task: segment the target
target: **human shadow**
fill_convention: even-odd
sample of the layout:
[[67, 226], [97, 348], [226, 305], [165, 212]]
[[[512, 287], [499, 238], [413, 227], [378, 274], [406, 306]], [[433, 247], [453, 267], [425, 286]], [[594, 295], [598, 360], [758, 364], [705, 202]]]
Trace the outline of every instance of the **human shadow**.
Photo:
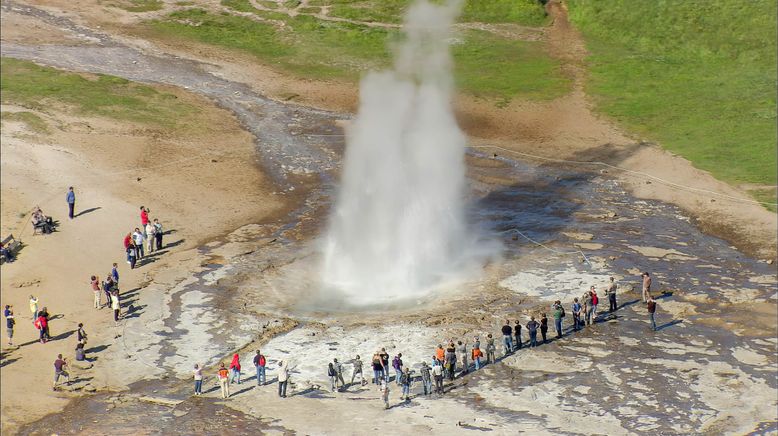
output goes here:
[[7, 359], [9, 358], [3, 358], [1, 362], [0, 360], [0, 368], [4, 367], [7, 365], [9, 365], [19, 360], [21, 358], [15, 358]]
[[129, 309], [127, 311], [123, 317], [125, 319], [137, 318], [138, 317], [144, 313], [142, 309], [146, 307], [148, 305], [140, 305], [136, 306], [130, 305]]
[[251, 390], [252, 390], [257, 387], [257, 385], [253, 383], [241, 383], [248, 386], [242, 389], [234, 391], [235, 392], [231, 391], [230, 396], [235, 396]]
[[59, 335], [50, 338], [51, 341], [65, 339], [72, 335], [77, 331], [75, 330], [71, 330], [59, 334]]
[[617, 310], [628, 307], [637, 303], [641, 301], [641, 299], [636, 299], [631, 301], [620, 304], [622, 305], [617, 305]]
[[175, 247], [182, 244], [182, 243], [186, 241], [183, 238], [176, 241], [168, 243], [165, 243], [162, 249], [167, 249]]
[[65, 316], [62, 314], [57, 314], [49, 317], [48, 320], [50, 321], [62, 318]]
[[103, 344], [105, 345], [101, 345], [90, 348], [85, 350], [85, 353], [97, 353], [102, 351], [110, 347], [112, 345], [110, 344]]
[[671, 326], [679, 324], [683, 322], [683, 320], [677, 319], [678, 320], [674, 320], [661, 325], [656, 328], [656, 331], [660, 331]]
[[101, 209], [101, 207], [97, 206], [99, 207], [94, 207], [80, 211], [78, 214], [74, 215], [74, 218], [81, 217], [79, 216], [85, 215], [90, 213]]

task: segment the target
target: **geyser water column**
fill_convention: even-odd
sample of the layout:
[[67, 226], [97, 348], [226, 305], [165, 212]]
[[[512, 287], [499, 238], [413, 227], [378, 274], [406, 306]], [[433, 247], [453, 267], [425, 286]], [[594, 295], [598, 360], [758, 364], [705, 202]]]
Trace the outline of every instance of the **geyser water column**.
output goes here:
[[360, 104], [357, 116], [347, 132], [341, 185], [325, 239], [323, 273], [324, 289], [344, 294], [352, 304], [373, 304], [422, 295], [480, 265], [472, 245], [476, 238], [465, 223], [464, 199], [465, 179], [464, 155], [466, 140], [455, 120], [450, 100], [453, 86], [449, 45], [451, 27], [461, 7], [460, 0], [439, 6], [421, 0], [408, 8], [403, 29], [404, 38], [397, 48], [393, 70], [367, 74], [360, 83]]

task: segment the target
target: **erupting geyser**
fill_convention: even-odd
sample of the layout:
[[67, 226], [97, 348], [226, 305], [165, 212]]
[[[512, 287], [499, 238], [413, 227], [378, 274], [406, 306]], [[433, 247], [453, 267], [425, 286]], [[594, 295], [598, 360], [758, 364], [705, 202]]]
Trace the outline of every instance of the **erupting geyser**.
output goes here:
[[450, 101], [453, 86], [451, 70], [452, 62], [449, 47], [451, 26], [460, 9], [461, 1], [454, 1], [442, 6], [419, 1], [410, 8], [405, 18], [404, 39], [396, 52], [394, 70], [367, 74], [361, 82], [359, 113], [348, 131], [341, 186], [326, 238], [322, 276], [326, 289], [339, 291], [353, 304], [379, 303], [421, 295], [481, 265], [474, 246], [476, 238], [466, 223], [464, 206], [465, 180], [464, 156], [466, 140], [456, 123]]

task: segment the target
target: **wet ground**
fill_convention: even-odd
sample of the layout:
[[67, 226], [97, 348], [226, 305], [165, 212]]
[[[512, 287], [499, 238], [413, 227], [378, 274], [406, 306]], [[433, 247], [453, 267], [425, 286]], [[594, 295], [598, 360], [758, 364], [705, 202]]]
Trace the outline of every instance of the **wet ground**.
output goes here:
[[[215, 392], [199, 398], [189, 397], [188, 376], [192, 361], [212, 365], [248, 343], [261, 344], [272, 366], [280, 359], [293, 359], [293, 391], [303, 397], [335, 402], [316, 387], [327, 385], [324, 369], [332, 356], [348, 362], [356, 352], [368, 357], [380, 345], [392, 353], [403, 352], [407, 362], [416, 368], [445, 337], [470, 338], [496, 332], [505, 318], [526, 320], [558, 298], [568, 303], [592, 284], [601, 290], [609, 275], [619, 280], [619, 312], [602, 316], [596, 326], [574, 334], [566, 318], [566, 338], [532, 350], [523, 350], [486, 369], [456, 381], [446, 404], [453, 411], [477, 412], [490, 423], [463, 430], [623, 434], [736, 433], [776, 433], [776, 280], [776, 267], [745, 256], [724, 241], [702, 233], [677, 208], [660, 202], [633, 199], [608, 176], [526, 164], [503, 157], [471, 152], [468, 157], [473, 221], [504, 245], [503, 257], [489, 266], [483, 276], [445, 296], [398, 304], [396, 308], [359, 310], [322, 310], [310, 303], [312, 287], [299, 279], [317, 260], [315, 236], [326, 213], [332, 191], [331, 175], [337, 168], [343, 141], [333, 121], [347, 116], [279, 103], [255, 94], [247, 86], [216, 76], [208, 65], [163, 55], [150, 55], [40, 10], [3, 2], [4, 11], [11, 7], [82, 35], [89, 47], [2, 45], [1, 54], [77, 71], [111, 74], [137, 81], [172, 84], [206, 96], [234, 112], [256, 138], [259, 162], [284, 189], [293, 189], [295, 174], [314, 174], [322, 181], [296, 212], [280, 222], [247, 226], [197, 250], [199, 265], [187, 278], [144, 288], [125, 303], [136, 308], [104, 360], [128, 369], [116, 377], [131, 385], [128, 393], [101, 393], [73, 401], [64, 411], [23, 428], [22, 433], [169, 434], [302, 431], [290, 411], [268, 404], [268, 420], [233, 411], [214, 400]], [[639, 273], [650, 270], [659, 299], [658, 332], [651, 332], [639, 292]], [[246, 411], [255, 393], [249, 386], [235, 396], [232, 406]], [[144, 394], [182, 401], [173, 407], [139, 400]], [[434, 407], [417, 398], [398, 413]]]

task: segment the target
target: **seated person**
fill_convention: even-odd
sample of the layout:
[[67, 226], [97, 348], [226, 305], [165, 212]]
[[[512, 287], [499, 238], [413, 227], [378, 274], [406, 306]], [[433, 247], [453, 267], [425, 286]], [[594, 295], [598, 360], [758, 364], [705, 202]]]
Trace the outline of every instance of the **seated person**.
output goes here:
[[12, 252], [4, 247], [1, 242], [0, 245], [0, 254], [5, 258], [7, 262], [13, 262], [15, 259]]
[[85, 359], [85, 355], [84, 344], [82, 343], [78, 343], [75, 350], [75, 359], [78, 361], [84, 361]]
[[34, 226], [42, 229], [44, 233], [51, 233], [53, 228], [53, 219], [44, 215], [40, 207], [36, 207], [33, 212], [32, 217], [32, 222]]

